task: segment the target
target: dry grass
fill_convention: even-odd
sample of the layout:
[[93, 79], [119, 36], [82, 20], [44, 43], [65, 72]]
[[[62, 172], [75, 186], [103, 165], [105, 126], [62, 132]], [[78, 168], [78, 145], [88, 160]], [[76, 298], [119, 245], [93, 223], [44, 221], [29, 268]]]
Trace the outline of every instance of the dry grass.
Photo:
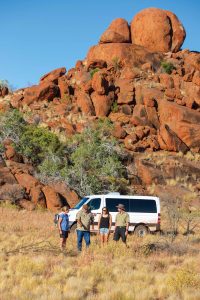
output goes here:
[[46, 300], [59, 300], [67, 299], [74, 300], [81, 299], [108, 300], [120, 300], [177, 299], [200, 299], [200, 234], [189, 238], [178, 236], [174, 243], [170, 244], [166, 237], [150, 235], [143, 239], [129, 236], [128, 241], [129, 248], [125, 248], [121, 243], [116, 244], [110, 240], [108, 246], [100, 249], [97, 237], [93, 235], [91, 247], [88, 251], [84, 250], [80, 255], [76, 253], [76, 234], [70, 234], [66, 253], [62, 253], [59, 248], [59, 241], [57, 229], [53, 226], [53, 214], [39, 211], [29, 212], [4, 207], [0, 209], [1, 216], [0, 223], [0, 299], [29, 300], [35, 299]]

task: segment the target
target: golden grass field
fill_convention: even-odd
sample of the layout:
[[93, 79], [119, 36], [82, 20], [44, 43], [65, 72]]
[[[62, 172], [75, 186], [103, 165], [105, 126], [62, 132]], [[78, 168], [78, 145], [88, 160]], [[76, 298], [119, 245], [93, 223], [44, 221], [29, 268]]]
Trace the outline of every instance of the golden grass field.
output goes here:
[[83, 299], [106, 300], [146, 300], [150, 299], [155, 300], [168, 299], [172, 300], [183, 299], [200, 300], [200, 234], [193, 235], [188, 238], [182, 235], [178, 236], [172, 244], [168, 238], [158, 235], [150, 235], [144, 238], [138, 238], [134, 236], [128, 236], [128, 249], [120, 242], [116, 244], [112, 241], [112, 235], [108, 245], [103, 248], [99, 248], [98, 237], [93, 235], [91, 247], [80, 254], [76, 252], [76, 233], [71, 233], [67, 242], [67, 249], [65, 253], [60, 252], [58, 232], [53, 223], [53, 214], [49, 212], [35, 211], [29, 212], [12, 208], [0, 207], [0, 300], [30, 300], [34, 299], [45, 300], [62, 300], [66, 299], [73, 300]]

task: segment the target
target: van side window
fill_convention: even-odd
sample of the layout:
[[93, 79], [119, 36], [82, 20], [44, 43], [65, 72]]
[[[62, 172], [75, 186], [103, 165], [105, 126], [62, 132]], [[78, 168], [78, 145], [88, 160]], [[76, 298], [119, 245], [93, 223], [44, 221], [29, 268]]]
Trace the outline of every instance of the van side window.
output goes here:
[[116, 206], [119, 204], [123, 204], [125, 207], [125, 209], [128, 213], [129, 209], [129, 199], [115, 198], [106, 198], [106, 207], [108, 208], [109, 212], [118, 212], [118, 210]]
[[101, 198], [94, 198], [87, 203], [87, 204], [90, 208], [90, 210], [96, 210], [100, 208], [101, 202]]
[[155, 213], [157, 212], [156, 201], [154, 200], [137, 199], [130, 199], [130, 212], [147, 213]]

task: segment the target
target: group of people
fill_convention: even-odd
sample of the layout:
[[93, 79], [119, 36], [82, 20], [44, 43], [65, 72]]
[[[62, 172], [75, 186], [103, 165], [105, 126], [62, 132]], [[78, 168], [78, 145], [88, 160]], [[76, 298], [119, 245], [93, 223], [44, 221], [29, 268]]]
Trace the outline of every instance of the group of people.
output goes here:
[[[86, 247], [89, 247], [90, 243], [90, 225], [92, 225], [92, 229], [94, 229], [94, 217], [90, 210], [89, 206], [86, 204], [84, 204], [81, 210], [77, 213], [76, 217], [77, 223], [77, 230], [76, 228], [77, 236], [77, 247], [78, 251], [82, 251], [82, 244], [84, 238]], [[128, 213], [126, 212], [123, 204], [118, 204], [117, 208], [118, 212], [115, 219], [115, 223], [113, 239], [115, 241], [119, 241], [120, 237], [126, 245], [126, 239], [128, 234], [129, 222], [130, 222]], [[108, 242], [109, 236], [111, 231], [112, 223], [112, 217], [109, 212], [107, 207], [103, 207], [102, 212], [99, 217], [98, 222], [98, 229], [101, 245], [103, 245]], [[59, 232], [61, 241], [61, 248], [65, 249], [68, 236], [70, 230], [69, 225], [69, 219], [68, 214], [70, 209], [66, 206], [62, 208], [62, 212], [59, 214], [58, 225]]]

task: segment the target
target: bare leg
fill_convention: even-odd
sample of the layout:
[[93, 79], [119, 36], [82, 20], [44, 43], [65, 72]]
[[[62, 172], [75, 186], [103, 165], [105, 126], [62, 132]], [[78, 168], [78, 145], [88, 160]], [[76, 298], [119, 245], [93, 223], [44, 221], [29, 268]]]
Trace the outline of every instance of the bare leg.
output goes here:
[[102, 246], [104, 245], [104, 234], [100, 234], [101, 247]]
[[108, 243], [109, 235], [109, 233], [104, 235], [104, 239], [105, 243]]
[[66, 247], [66, 238], [61, 238], [61, 248], [63, 251]]

